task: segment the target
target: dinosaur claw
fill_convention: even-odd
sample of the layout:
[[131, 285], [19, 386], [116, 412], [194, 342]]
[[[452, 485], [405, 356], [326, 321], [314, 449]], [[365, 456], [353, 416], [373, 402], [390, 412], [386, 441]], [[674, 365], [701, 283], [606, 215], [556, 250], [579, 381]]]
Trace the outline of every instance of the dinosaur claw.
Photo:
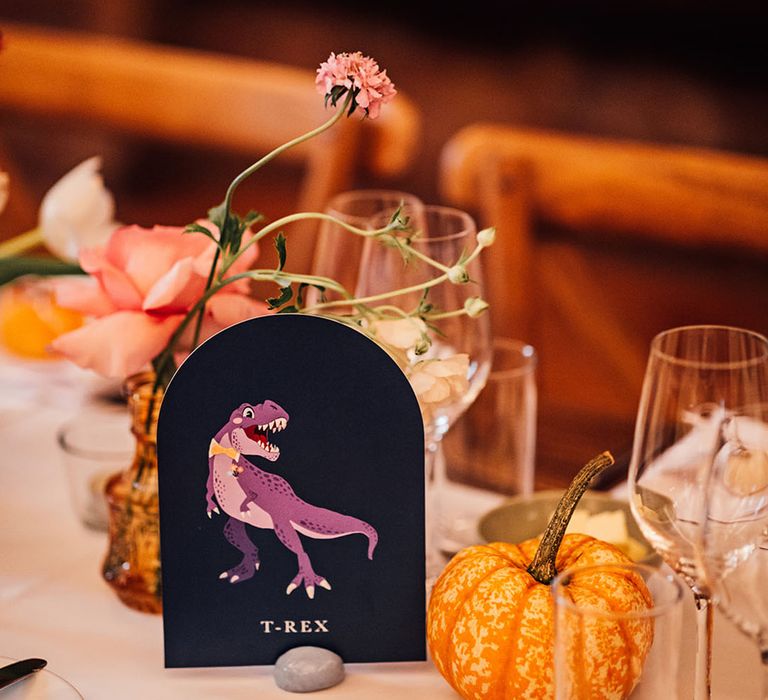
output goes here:
[[219, 579], [225, 579], [228, 577], [228, 573], [226, 570], [219, 575]]
[[306, 593], [309, 599], [313, 599], [314, 598], [315, 590], [314, 586], [310, 586], [306, 588]]
[[325, 579], [321, 579], [318, 583], [319, 586], [327, 590], [331, 590], [331, 586], [329, 582]]
[[212, 514], [210, 513], [213, 513], [209, 510], [208, 512], [207, 510], [207, 515], [210, 520], [212, 518]]
[[231, 576], [230, 583], [236, 583], [239, 579], [240, 577], [237, 575]]
[[213, 511], [218, 515], [220, 515], [220, 511], [219, 511], [218, 507], [214, 507]]
[[291, 583], [287, 586], [286, 591], [286, 595], [290, 595], [298, 586], [293, 583]]
[[260, 568], [260, 562], [255, 562], [255, 568], [257, 572]]

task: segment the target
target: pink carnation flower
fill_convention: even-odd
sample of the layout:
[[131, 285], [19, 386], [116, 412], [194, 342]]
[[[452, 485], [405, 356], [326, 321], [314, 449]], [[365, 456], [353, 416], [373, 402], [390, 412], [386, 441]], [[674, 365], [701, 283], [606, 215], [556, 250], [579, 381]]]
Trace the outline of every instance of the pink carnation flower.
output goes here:
[[321, 64], [317, 72], [316, 85], [319, 93], [331, 98], [334, 107], [342, 95], [351, 89], [354, 103], [365, 110], [366, 114], [373, 119], [378, 117], [382, 105], [392, 100], [396, 93], [394, 85], [386, 74], [386, 70], [380, 70], [376, 61], [360, 52], [335, 54], [331, 53], [327, 61]]
[[[83, 326], [57, 338], [52, 345], [53, 350], [85, 368], [92, 369], [106, 377], [123, 378], [141, 370], [163, 350], [189, 310], [202, 296], [215, 252], [215, 243], [205, 236], [184, 232], [184, 228], [155, 226], [151, 229], [129, 226], [115, 230], [105, 246], [81, 250], [79, 262], [90, 277], [75, 277], [57, 280], [55, 290], [58, 304], [81, 312], [92, 319]], [[202, 332], [203, 338], [242, 320], [267, 313], [266, 305], [247, 296], [248, 280], [234, 282], [208, 300]], [[227, 273], [233, 275], [249, 269], [258, 254], [255, 245], [247, 249]], [[206, 226], [218, 237], [218, 229], [207, 221]], [[181, 350], [190, 351], [189, 340]]]

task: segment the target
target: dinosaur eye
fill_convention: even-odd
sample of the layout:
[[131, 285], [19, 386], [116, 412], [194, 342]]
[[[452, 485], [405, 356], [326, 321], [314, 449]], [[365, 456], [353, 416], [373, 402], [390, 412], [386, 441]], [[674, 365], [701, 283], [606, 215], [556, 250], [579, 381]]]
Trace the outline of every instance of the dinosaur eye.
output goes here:
[[253, 410], [251, 407], [247, 407], [243, 410], [242, 414], [244, 418], [254, 418], [255, 415]]

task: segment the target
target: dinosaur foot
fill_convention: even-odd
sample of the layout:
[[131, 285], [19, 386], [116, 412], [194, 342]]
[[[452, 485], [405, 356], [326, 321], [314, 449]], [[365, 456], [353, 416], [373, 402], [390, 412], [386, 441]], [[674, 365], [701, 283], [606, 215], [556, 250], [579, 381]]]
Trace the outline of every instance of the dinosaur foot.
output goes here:
[[313, 599], [315, 592], [315, 586], [319, 586], [327, 590], [331, 590], [331, 585], [324, 577], [313, 574], [303, 574], [300, 572], [291, 582], [286, 589], [286, 594], [289, 595], [303, 583], [308, 598]]
[[253, 577], [254, 573], [260, 569], [260, 561], [256, 560], [257, 561], [243, 561], [238, 565], [228, 570], [224, 571], [219, 575], [219, 579], [227, 579], [233, 584], [247, 580]]

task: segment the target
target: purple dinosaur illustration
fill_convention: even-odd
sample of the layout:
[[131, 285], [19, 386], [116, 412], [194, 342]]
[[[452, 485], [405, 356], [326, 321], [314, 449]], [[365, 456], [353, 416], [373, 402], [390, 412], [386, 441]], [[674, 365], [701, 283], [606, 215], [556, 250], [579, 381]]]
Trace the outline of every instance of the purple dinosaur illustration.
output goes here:
[[232, 412], [229, 420], [216, 434], [209, 446], [209, 471], [206, 496], [208, 518], [213, 513], [220, 514], [217, 504], [229, 517], [224, 529], [225, 538], [243, 555], [240, 563], [221, 573], [220, 578], [235, 584], [250, 579], [261, 565], [258, 550], [246, 532], [246, 524], [263, 529], [272, 529], [281, 543], [298, 557], [298, 572], [286, 588], [287, 595], [303, 584], [308, 597], [313, 599], [316, 585], [328, 590], [332, 587], [325, 577], [316, 574], [298, 534], [317, 539], [329, 539], [354, 534], [364, 534], [368, 539], [368, 558], [372, 559], [378, 540], [377, 531], [365, 521], [310, 504], [298, 497], [288, 482], [279, 475], [263, 470], [251, 463], [244, 455], [260, 457], [274, 463], [280, 456], [279, 448], [268, 441], [270, 436], [285, 429], [290, 419], [286, 411], [275, 402], [268, 400], [256, 405], [243, 404]]

